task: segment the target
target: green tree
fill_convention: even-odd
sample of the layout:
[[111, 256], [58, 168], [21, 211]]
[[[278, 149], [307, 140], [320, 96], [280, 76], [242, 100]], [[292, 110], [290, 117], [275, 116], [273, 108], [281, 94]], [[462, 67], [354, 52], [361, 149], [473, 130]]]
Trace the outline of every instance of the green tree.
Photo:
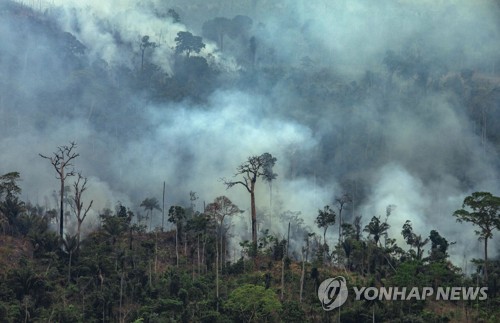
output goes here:
[[24, 201], [19, 200], [18, 196], [21, 192], [21, 190], [17, 183], [20, 179], [20, 174], [17, 172], [11, 172], [0, 176], [0, 225], [4, 233], [9, 229], [12, 235], [15, 232], [24, 232], [20, 226], [20, 218], [26, 210]]
[[315, 221], [319, 228], [323, 228], [324, 232], [323, 233], [323, 239], [325, 246], [326, 244], [326, 234], [328, 227], [333, 226], [335, 223], [336, 219], [336, 215], [335, 211], [330, 208], [330, 206], [326, 205], [323, 210], [318, 210], [318, 214]]
[[244, 186], [250, 194], [251, 204], [251, 214], [252, 236], [252, 242], [256, 251], [257, 243], [257, 221], [256, 216], [255, 193], [255, 187], [257, 178], [262, 178], [266, 181], [273, 181], [277, 176], [272, 169], [277, 159], [267, 152], [259, 156], [252, 156], [248, 158], [246, 162], [238, 166], [235, 176], [242, 175], [242, 180], [236, 181], [231, 181], [224, 179], [222, 179], [227, 188], [233, 187], [233, 186], [238, 184]]
[[270, 289], [266, 289], [262, 286], [249, 284], [245, 284], [231, 292], [225, 305], [226, 310], [227, 310], [233, 314], [234, 321], [243, 322], [272, 322], [277, 321], [279, 312], [281, 311], [281, 305], [274, 291]]
[[449, 246], [449, 244], [447, 240], [443, 237], [435, 230], [431, 230], [429, 238], [431, 242], [430, 260], [433, 261], [438, 261], [446, 259], [448, 257], [447, 250]]
[[368, 233], [371, 236], [373, 236], [374, 241], [377, 246], [379, 243], [380, 237], [387, 235], [387, 232], [390, 227], [390, 225], [386, 222], [381, 222], [380, 217], [373, 216], [369, 224], [365, 226], [364, 230], [363, 231]]
[[184, 208], [180, 206], [171, 206], [168, 213], [168, 221], [174, 224], [175, 224], [176, 236], [176, 264], [178, 267], [179, 263], [179, 250], [178, 252], [179, 236], [180, 232], [182, 229], [183, 221], [184, 221], [186, 217], [186, 213]]
[[479, 240], [484, 242], [484, 278], [486, 282], [488, 278], [487, 268], [488, 254], [488, 240], [492, 238], [494, 230], [500, 228], [500, 197], [495, 196], [488, 192], [475, 192], [465, 198], [461, 209], [457, 210], [452, 215], [456, 217], [456, 221], [461, 223], [465, 222], [469, 222], [473, 224], [473, 226], [477, 226], [481, 229], [474, 232], [479, 236]]
[[[407, 220], [403, 226], [402, 234], [407, 244], [411, 247], [415, 247], [416, 249], [416, 254], [412, 255], [418, 260], [422, 260], [423, 250], [422, 248], [429, 242], [429, 238], [423, 239], [421, 235], [418, 235], [413, 232], [411, 221]], [[409, 250], [412, 251], [414, 250]]]
[[20, 174], [17, 172], [11, 172], [0, 176], [0, 226], [2, 227], [4, 234], [8, 228], [12, 233], [21, 231], [19, 225], [20, 216], [25, 212], [25, 203], [19, 199], [18, 195], [22, 192], [17, 182], [20, 180]]
[[21, 190], [17, 183], [20, 179], [20, 175], [19, 172], [10, 172], [1, 176], [0, 177], [0, 198], [1, 200], [5, 194], [5, 199], [11, 199], [15, 197], [17, 195], [21, 193]]
[[200, 52], [204, 47], [205, 49], [205, 45], [202, 41], [202, 37], [198, 36], [194, 36], [192, 33], [185, 31], [179, 31], [175, 40], [177, 44], [175, 50], [176, 54], [180, 54], [186, 52], [186, 56], [189, 58], [192, 52], [196, 53], [200, 53]]

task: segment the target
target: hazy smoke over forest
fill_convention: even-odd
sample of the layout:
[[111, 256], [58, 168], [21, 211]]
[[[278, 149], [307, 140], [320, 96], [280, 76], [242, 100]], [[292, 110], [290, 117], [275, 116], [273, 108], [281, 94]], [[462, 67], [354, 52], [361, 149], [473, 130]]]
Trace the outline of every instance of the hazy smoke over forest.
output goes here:
[[[167, 187], [166, 205], [189, 204], [189, 191], [195, 191], [200, 198], [196, 201], [198, 210], [218, 196], [226, 195], [245, 211], [240, 219], [249, 222], [249, 197], [242, 186], [226, 190], [219, 178], [233, 176], [237, 166], [249, 156], [268, 152], [277, 158], [277, 179], [272, 185], [272, 213], [270, 207], [270, 187], [259, 181], [257, 204], [260, 216], [271, 213], [276, 216], [287, 210], [299, 212], [312, 229], [318, 208], [334, 203], [334, 197], [347, 193], [355, 199], [347, 211], [348, 220], [362, 214], [364, 226], [375, 215], [385, 215], [387, 205], [396, 205], [389, 218], [391, 236], [400, 238], [402, 224], [409, 218], [417, 233], [427, 237], [433, 227], [449, 240], [458, 242], [450, 251], [456, 258], [480, 248], [472, 230], [457, 224], [451, 215], [472, 191], [489, 191], [496, 195], [500, 194], [498, 154], [500, 95], [497, 91], [500, 84], [500, 11], [496, 1], [293, 1], [248, 1], [246, 5], [233, 1], [169, 1], [58, 1], [26, 3], [43, 12], [45, 19], [57, 22], [51, 28], [55, 36], [47, 35], [21, 15], [0, 20], [0, 146], [2, 153], [0, 172], [20, 171], [24, 200], [56, 208], [53, 192], [58, 188], [52, 167], [38, 153], [50, 154], [58, 146], [76, 141], [80, 155], [75, 168], [89, 178], [88, 200], [93, 198], [96, 214], [105, 207], [112, 208], [119, 202], [140, 213], [139, 203], [148, 196], [161, 199], [163, 180]], [[127, 78], [141, 65], [140, 40], [145, 34], [160, 46], [146, 52], [146, 59], [170, 77], [175, 74], [175, 37], [180, 30], [202, 36], [203, 23], [218, 16], [231, 18], [244, 14], [252, 19], [252, 26], [241, 38], [227, 38], [223, 53], [216, 42], [203, 38], [207, 46], [199, 53], [217, 73], [199, 99], [149, 100], [147, 87], [136, 91]], [[86, 47], [83, 55], [89, 67], [78, 68], [58, 48], [75, 46], [65, 31]], [[240, 54], [252, 35], [258, 41], [253, 66]], [[180, 14], [180, 23], [165, 14], [171, 7]], [[287, 228], [276, 220], [271, 230], [283, 234]], [[336, 239], [334, 227], [329, 239]]]

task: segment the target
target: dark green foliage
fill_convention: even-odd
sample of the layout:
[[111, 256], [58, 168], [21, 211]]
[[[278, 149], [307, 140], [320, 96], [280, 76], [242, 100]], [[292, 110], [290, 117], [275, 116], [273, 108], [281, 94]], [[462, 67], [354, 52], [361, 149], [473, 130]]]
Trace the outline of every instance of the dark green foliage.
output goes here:
[[224, 305], [225, 309], [232, 314], [233, 320], [237, 321], [254, 322], [273, 322], [278, 316], [278, 314], [281, 310], [281, 304], [278, 300], [277, 295], [270, 289], [265, 289], [264, 287], [250, 284], [246, 284], [232, 291]]
[[493, 231], [500, 229], [500, 198], [488, 192], [475, 192], [465, 198], [461, 209], [454, 212], [453, 215], [459, 223], [469, 222], [481, 229], [474, 232], [479, 236], [479, 240], [484, 242], [484, 277], [485, 281], [488, 281], [488, 274], [487, 270], [488, 266], [488, 240], [493, 237]]
[[323, 243], [326, 244], [326, 234], [328, 227], [333, 226], [335, 223], [336, 218], [336, 214], [334, 210], [329, 207], [331, 206], [326, 205], [323, 210], [318, 210], [318, 214], [315, 221], [319, 228], [321, 228], [324, 230], [323, 235]]
[[181, 54], [185, 52], [188, 58], [192, 52], [196, 53], [200, 53], [203, 48], [205, 48], [205, 44], [202, 42], [202, 38], [199, 36], [195, 36], [191, 33], [186, 31], [179, 31], [175, 40], [177, 44], [175, 50], [177, 54]]
[[430, 261], [438, 261], [445, 260], [448, 256], [447, 252], [449, 245], [448, 241], [443, 237], [435, 230], [431, 230], [429, 238], [431, 242]]
[[378, 244], [381, 237], [387, 235], [387, 231], [390, 227], [390, 225], [386, 222], [381, 222], [380, 217], [377, 217], [373, 216], [369, 224], [365, 226], [364, 231], [368, 233], [369, 235], [373, 237], [375, 244]]
[[297, 323], [301, 323], [306, 321], [306, 316], [305, 311], [304, 311], [299, 303], [295, 301], [286, 301], [282, 303], [282, 307], [281, 318], [284, 322]]
[[412, 228], [411, 221], [407, 220], [403, 226], [402, 234], [407, 244], [411, 247], [415, 247], [416, 251], [410, 249], [410, 255], [414, 258], [421, 259], [423, 255], [423, 247], [429, 242], [429, 238], [423, 239], [421, 235], [418, 235], [414, 233]]
[[[500, 197], [495, 196], [487, 192], [475, 192], [465, 198], [462, 207], [464, 208], [454, 212], [453, 216], [457, 217], [457, 222], [469, 222], [481, 229], [475, 231], [480, 240], [486, 240], [492, 238], [492, 232], [500, 227]], [[473, 210], [469, 212], [466, 208]]]
[[21, 190], [17, 183], [20, 179], [20, 175], [19, 172], [11, 172], [0, 176], [0, 199], [3, 199], [8, 200], [13, 198], [17, 195], [21, 193]]

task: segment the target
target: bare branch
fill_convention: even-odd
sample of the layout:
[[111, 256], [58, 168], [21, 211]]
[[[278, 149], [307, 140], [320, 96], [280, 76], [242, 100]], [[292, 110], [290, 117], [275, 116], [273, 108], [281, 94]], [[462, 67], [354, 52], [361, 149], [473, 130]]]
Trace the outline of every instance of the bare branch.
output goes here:
[[249, 192], [251, 192], [250, 188], [247, 182], [247, 180], [248, 179], [244, 178], [245, 182], [239, 181], [229, 181], [225, 178], [221, 178], [221, 180], [226, 187], [228, 189], [238, 184], [240, 184], [244, 186], [248, 191]]
[[86, 210], [85, 210], [83, 215], [81, 219], [81, 222], [83, 222], [87, 215], [87, 214], [92, 206], [93, 202], [93, 201], [92, 199], [89, 205]]

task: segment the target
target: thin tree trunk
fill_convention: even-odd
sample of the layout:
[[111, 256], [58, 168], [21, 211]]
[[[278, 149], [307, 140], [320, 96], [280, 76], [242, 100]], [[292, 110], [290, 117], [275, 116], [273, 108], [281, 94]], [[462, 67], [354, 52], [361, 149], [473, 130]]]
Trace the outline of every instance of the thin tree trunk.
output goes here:
[[219, 244], [215, 243], [216, 247], [216, 263], [215, 261], [216, 269], [215, 267], [216, 275], [216, 304], [217, 312], [219, 312], [219, 271], [218, 266], [219, 260], [218, 262], [219, 254], [219, 250], [218, 245]]
[[220, 230], [220, 266], [221, 272], [222, 274], [223, 262], [223, 222], [224, 218], [221, 219]]
[[195, 274], [195, 260], [193, 256], [192, 261], [192, 282], [194, 282]]
[[163, 187], [162, 204], [162, 233], [164, 230], [164, 218], [165, 202], [165, 180], [163, 183]]
[[341, 205], [339, 212], [339, 246], [342, 240], [342, 230], [341, 232], [342, 226], [342, 207]]
[[200, 237], [198, 234], [197, 245], [197, 255], [198, 271], [198, 275], [200, 275]]
[[[284, 297], [284, 289], [285, 285], [284, 280], [284, 276], [285, 258], [285, 250], [283, 250], [281, 269], [282, 269], [281, 274], [281, 301], [283, 301]], [[283, 249], [285, 248], [284, 246]]]
[[157, 271], [158, 255], [158, 233], [159, 232], [155, 231], [155, 259], [154, 270], [155, 276], [156, 278]]
[[69, 264], [68, 268], [69, 266], [68, 273], [68, 285], [70, 284], [71, 276], [71, 269], [72, 255], [72, 251], [70, 251], [69, 254]]
[[302, 254], [301, 252], [302, 258], [302, 266], [300, 282], [300, 289], [299, 300], [300, 304], [302, 302], [303, 292], [304, 283], [305, 275], [305, 262], [304, 255], [304, 251], [302, 248]]
[[144, 60], [144, 56], [145, 50], [143, 47], [141, 55], [141, 71], [143, 71]]
[[63, 231], [64, 223], [63, 225], [64, 217], [63, 207], [64, 191], [64, 169], [62, 166], [60, 170], [60, 175], [61, 179], [60, 182], [61, 186], [60, 191], [60, 237], [63, 238]]
[[187, 233], [184, 233], [184, 254], [187, 258]]
[[152, 229], [152, 220], [153, 214], [151, 209], [150, 211], [150, 225], [149, 229], [150, 233]]
[[122, 313], [123, 297], [123, 279], [124, 273], [122, 268], [122, 270], [120, 280], [120, 295], [119, 306], [119, 310], [120, 322], [122, 322], [124, 321], [122, 317]]
[[[206, 237], [205, 235], [203, 239], [202, 250], [202, 260], [201, 262], [203, 266], [205, 263], [205, 249], [206, 241]], [[204, 268], [206, 269], [206, 265]]]
[[176, 243], [176, 265], [178, 268], [179, 264], [179, 260], [178, 243], [178, 229], [176, 225], [176, 235], [175, 239]]
[[290, 223], [289, 221], [288, 228], [287, 240], [286, 249], [286, 254], [288, 258], [289, 255], [289, 249], [290, 233]]
[[25, 307], [25, 318], [24, 322], [27, 323], [28, 321], [29, 314], [28, 311], [28, 300], [26, 299], [26, 295], [24, 301], [25, 305], [24, 303]]
[[148, 260], [149, 266], [149, 286], [152, 287], [152, 267], [151, 260]]
[[81, 229], [82, 222], [78, 217], [77, 222], [77, 249], [78, 251], [80, 247], [80, 243]]
[[487, 284], [488, 281], [488, 277], [487, 266], [488, 256], [487, 252], [488, 244], [488, 238], [485, 238], [484, 241], [484, 249], [485, 247], [484, 253], [485, 257], [484, 264], [484, 279]]
[[254, 182], [252, 182], [251, 185], [251, 194], [250, 192], [251, 198], [251, 215], [252, 235], [252, 242], [256, 247], [257, 243], [257, 227], [256, 214], [255, 197], [254, 186]]
[[258, 266], [257, 255], [258, 254], [257, 247], [257, 227], [256, 214], [255, 197], [255, 193], [254, 189], [255, 187], [255, 183], [252, 179], [251, 184], [251, 188], [250, 192], [251, 198], [251, 214], [252, 236], [252, 244], [254, 264], [254, 270], [258, 270]]

